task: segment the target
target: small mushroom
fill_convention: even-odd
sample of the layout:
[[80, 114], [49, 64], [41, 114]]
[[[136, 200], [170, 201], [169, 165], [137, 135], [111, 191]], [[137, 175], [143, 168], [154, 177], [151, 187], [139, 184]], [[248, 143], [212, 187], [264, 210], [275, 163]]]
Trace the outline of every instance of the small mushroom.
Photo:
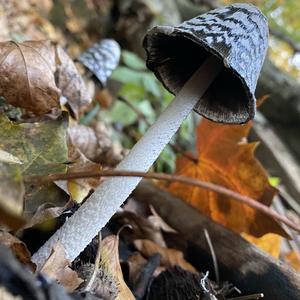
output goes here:
[[[255, 109], [255, 101], [254, 92], [256, 84], [267, 50], [268, 28], [266, 19], [257, 8], [249, 4], [234, 4], [223, 8], [217, 9], [185, 22], [177, 27], [156, 27], [147, 34], [144, 43], [148, 56], [147, 65], [170, 91], [176, 94], [175, 98], [158, 119], [138, 142], [123, 161], [117, 166], [117, 170], [148, 171], [187, 115], [194, 109], [206, 117], [218, 122], [229, 123], [242, 123], [254, 117]], [[140, 181], [140, 177], [118, 177], [106, 180], [74, 214], [33, 257], [34, 262], [40, 267], [49, 255], [54, 244], [59, 240], [65, 248], [67, 257], [72, 261], [79, 254], [119, 208]]]
[[81, 54], [77, 60], [85, 66], [98, 80], [102, 88], [105, 86], [108, 78], [111, 74], [114, 69], [118, 66], [120, 58], [121, 52], [119, 44], [115, 41], [111, 39], [105, 39], [97, 43], [95, 43], [92, 47], [88, 49], [83, 53]]

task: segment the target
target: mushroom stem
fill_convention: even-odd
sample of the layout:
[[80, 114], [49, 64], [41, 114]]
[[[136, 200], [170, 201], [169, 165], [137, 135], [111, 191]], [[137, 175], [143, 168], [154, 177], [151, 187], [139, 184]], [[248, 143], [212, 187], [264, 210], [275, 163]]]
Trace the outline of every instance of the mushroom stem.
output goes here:
[[[102, 183], [89, 198], [41, 248], [33, 255], [32, 260], [36, 263], [39, 269], [43, 265], [50, 254], [53, 247], [58, 240], [62, 244], [66, 252], [67, 257], [71, 262], [77, 257], [105, 225], [134, 189], [140, 181], [142, 177], [113, 177]], [[184, 86], [172, 102], [149, 129], [146, 133], [135, 145], [127, 156], [116, 168], [118, 170], [133, 170], [146, 172], [150, 168], [166, 145], [170, 140], [181, 124], [220, 72], [223, 66], [214, 56], [210, 56], [193, 75]]]

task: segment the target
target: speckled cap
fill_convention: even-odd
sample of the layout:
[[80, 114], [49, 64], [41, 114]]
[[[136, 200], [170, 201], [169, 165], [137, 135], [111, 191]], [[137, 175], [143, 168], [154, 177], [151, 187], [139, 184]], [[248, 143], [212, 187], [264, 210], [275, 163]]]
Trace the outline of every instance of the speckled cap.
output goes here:
[[121, 52], [119, 44], [115, 40], [109, 39], [104, 39], [98, 43], [95, 43], [92, 47], [88, 49], [83, 53], [80, 56], [77, 60], [83, 64], [99, 81], [103, 87], [105, 86], [108, 78], [111, 74], [114, 69], [118, 66], [120, 58]]
[[207, 58], [210, 55], [214, 55], [222, 61], [224, 68], [202, 98], [197, 103], [194, 110], [205, 117], [217, 122], [236, 124], [244, 123], [254, 118], [256, 107], [256, 99], [254, 94], [258, 78], [268, 49], [268, 26], [266, 18], [259, 9], [250, 4], [235, 4], [216, 9], [187, 21], [175, 27], [165, 26], [157, 26], [150, 30], [145, 37], [143, 45], [147, 53], [147, 66], [171, 93], [176, 95], [185, 83]]

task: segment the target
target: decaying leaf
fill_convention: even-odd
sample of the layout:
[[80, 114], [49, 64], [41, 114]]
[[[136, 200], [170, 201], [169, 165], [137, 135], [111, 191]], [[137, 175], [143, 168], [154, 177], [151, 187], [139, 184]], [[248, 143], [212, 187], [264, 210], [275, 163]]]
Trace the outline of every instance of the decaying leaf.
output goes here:
[[20, 240], [16, 237], [9, 233], [4, 231], [0, 231], [0, 243], [6, 246], [11, 249], [16, 258], [23, 264], [27, 265], [29, 267], [34, 271], [36, 269], [36, 265], [31, 261], [31, 255], [25, 244]]
[[90, 104], [92, 99], [90, 94], [86, 87], [85, 83], [83, 79], [76, 68], [76, 67], [72, 60], [60, 46], [56, 45], [56, 50], [57, 58], [56, 56], [57, 70], [57, 84], [61, 91], [62, 96], [66, 98], [72, 110], [75, 117], [78, 118], [79, 112], [80, 110]]
[[147, 219], [135, 213], [128, 211], [123, 211], [117, 214], [116, 214], [113, 220], [119, 224], [120, 226], [124, 226], [129, 225], [130, 227], [130, 235], [133, 236], [133, 239], [145, 239], [150, 240], [162, 247], [167, 247], [163, 237], [160, 227], [156, 227]]
[[42, 268], [40, 273], [45, 273], [51, 278], [55, 280], [66, 288], [67, 291], [70, 292], [74, 291], [83, 281], [78, 275], [78, 274], [69, 267], [70, 263], [66, 258], [65, 250], [61, 244], [57, 243], [54, 247], [52, 253]]
[[[81, 179], [72, 179], [67, 181], [67, 188], [68, 192], [74, 201], [81, 203], [90, 192], [91, 190], [96, 188], [100, 183], [102, 179], [96, 178], [83, 178]], [[69, 165], [68, 170], [69, 173], [76, 172], [99, 172], [102, 168], [100, 164], [97, 164], [91, 161], [87, 158], [76, 148], [73, 145], [69, 144], [69, 161], [74, 162]]]
[[0, 95], [4, 97], [7, 102], [15, 106], [24, 108], [38, 115], [44, 114], [59, 106], [59, 90], [56, 85], [54, 77], [55, 65], [55, 56], [50, 42], [44, 41], [28, 41], [23, 43], [11, 42], [0, 42], [0, 74], [2, 79], [0, 82]]
[[177, 265], [186, 270], [192, 272], [197, 273], [197, 270], [189, 263], [184, 259], [183, 254], [182, 252], [175, 249], [162, 247], [149, 240], [135, 240], [134, 243], [135, 246], [142, 254], [143, 255], [148, 258], [158, 252], [161, 256], [161, 264], [166, 267], [171, 267]]
[[256, 238], [250, 235], [246, 234], [242, 234], [243, 238], [255, 245], [262, 250], [266, 252], [276, 258], [279, 259], [281, 248], [282, 237], [278, 235], [270, 233], [258, 238]]
[[[119, 291], [117, 283], [112, 275], [105, 272], [102, 267], [98, 268], [98, 269], [94, 278], [88, 289], [91, 294], [98, 298], [108, 300], [114, 300], [117, 296]], [[78, 267], [77, 271], [81, 278], [83, 278], [87, 281], [86, 285], [89, 285], [90, 280], [92, 277], [95, 270], [95, 265], [90, 263], [82, 264]]]
[[116, 299], [119, 300], [127, 299], [130, 300], [134, 300], [135, 298], [130, 290], [126, 284], [124, 280], [120, 264], [119, 257], [119, 240], [118, 236], [110, 235], [105, 238], [101, 243], [101, 263], [102, 267], [107, 273], [112, 275], [118, 283], [119, 291], [118, 295]]
[[12, 122], [4, 116], [0, 116], [1, 137], [0, 144], [1, 149], [8, 152], [18, 158], [24, 164], [18, 165], [22, 175], [45, 175], [53, 173], [60, 173], [66, 170], [67, 155], [66, 132], [68, 124], [67, 116], [64, 114], [55, 120], [50, 120], [38, 123], [27, 123], [17, 124]]
[[17, 230], [26, 223], [22, 216], [24, 204], [24, 186], [21, 175], [20, 164], [0, 162], [0, 224], [6, 224], [10, 229]]
[[97, 122], [94, 128], [82, 125], [75, 124], [71, 124], [68, 130], [68, 135], [73, 145], [77, 147], [86, 157], [92, 161], [99, 163], [106, 166], [115, 166], [124, 156], [124, 150], [118, 141], [113, 141], [111, 137], [111, 133], [107, 127], [101, 122]]
[[28, 220], [25, 226], [27, 228], [32, 226], [57, 217], [61, 215], [63, 211], [69, 207], [69, 195], [66, 193], [54, 183], [50, 182], [42, 184], [37, 184], [25, 183], [25, 202], [23, 215]]
[[15, 164], [22, 164], [22, 163], [18, 158], [6, 151], [0, 149], [0, 162]]
[[[255, 199], [265, 205], [270, 205], [276, 190], [269, 185], [267, 173], [260, 163], [254, 158], [254, 151], [257, 145], [256, 143], [247, 143], [246, 141], [252, 122], [245, 125], [229, 125], [217, 124], [203, 118], [197, 130], [197, 147], [199, 162], [195, 163], [181, 156], [177, 162], [177, 174], [221, 185]], [[287, 235], [281, 226], [273, 219], [256, 210], [227, 197], [210, 191], [185, 185], [178, 183], [172, 183], [167, 190], [186, 201], [203, 213], [209, 216], [214, 220], [239, 233], [244, 232], [252, 235], [258, 237], [270, 232], [276, 233], [282, 235]]]

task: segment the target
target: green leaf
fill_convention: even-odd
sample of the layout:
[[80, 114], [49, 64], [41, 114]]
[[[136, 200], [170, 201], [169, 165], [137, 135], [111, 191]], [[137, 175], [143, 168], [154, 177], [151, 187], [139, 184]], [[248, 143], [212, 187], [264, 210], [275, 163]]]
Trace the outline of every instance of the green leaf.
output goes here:
[[122, 96], [130, 101], [140, 101], [145, 98], [145, 90], [142, 86], [131, 83], [126, 83], [128, 84], [124, 84], [119, 92], [119, 95]]
[[146, 70], [145, 62], [135, 54], [132, 52], [125, 50], [123, 50], [122, 53], [122, 59], [125, 65], [130, 68], [138, 70]]
[[124, 103], [120, 101], [116, 101], [112, 108], [111, 112], [110, 113], [110, 117], [112, 121], [113, 122], [117, 122], [122, 124], [125, 126], [131, 125], [133, 123], [138, 119], [137, 114]]
[[144, 87], [147, 92], [149, 92], [158, 98], [161, 98], [162, 94], [161, 91], [161, 87], [158, 80], [155, 77], [152, 73], [147, 73], [142, 75], [142, 82]]
[[141, 85], [142, 83], [142, 79], [141, 79], [144, 74], [148, 74], [146, 72], [142, 72], [130, 69], [127, 67], [126, 67], [121, 66], [114, 70], [114, 71], [111, 76], [111, 79], [116, 80], [122, 83], [132, 83], [137, 85]]
[[19, 165], [20, 169], [21, 175], [45, 175], [53, 173], [59, 173], [67, 171], [65, 163], [68, 161], [66, 137], [68, 122], [67, 114], [64, 114], [56, 120], [52, 120], [41, 122], [16, 124], [12, 122], [4, 115], [0, 115], [0, 124], [1, 132], [0, 149], [8, 152], [19, 159], [23, 163]]

